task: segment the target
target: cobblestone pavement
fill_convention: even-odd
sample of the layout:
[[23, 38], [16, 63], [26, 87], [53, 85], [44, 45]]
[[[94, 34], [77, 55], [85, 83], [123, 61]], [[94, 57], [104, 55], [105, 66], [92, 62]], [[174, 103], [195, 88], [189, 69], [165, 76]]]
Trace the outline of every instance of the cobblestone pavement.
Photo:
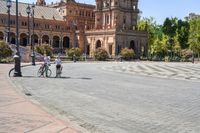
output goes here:
[[140, 62], [103, 63], [69, 63], [63, 64], [62, 78], [54, 78], [55, 74], [55, 67], [53, 64], [51, 67], [53, 74], [51, 78], [40, 78], [36, 77], [39, 66], [33, 67], [26, 67], [22, 69], [23, 74], [23, 78], [14, 78], [13, 81], [17, 85], [21, 86], [22, 90], [31, 94], [31, 98], [36, 99], [37, 101], [51, 110], [69, 119], [92, 133], [199, 133], [200, 129], [200, 99], [199, 64], [179, 63], [162, 63]]
[[64, 122], [52, 116], [45, 111], [43, 110], [37, 105], [31, 102], [24, 96], [16, 91], [16, 87], [10, 82], [9, 83], [8, 72], [13, 66], [13, 64], [0, 64], [0, 133], [79, 133], [79, 131], [71, 127], [70, 123]]
[[102, 68], [105, 70], [107, 70], [115, 72], [120, 72], [132, 74], [136, 74], [148, 76], [165, 78], [176, 79], [180, 79], [193, 80], [200, 81], [200, 64], [182, 63], [158, 63], [160, 62], [155, 63], [151, 63], [137, 62], [137, 63], [125, 65], [120, 65], [106, 66]]

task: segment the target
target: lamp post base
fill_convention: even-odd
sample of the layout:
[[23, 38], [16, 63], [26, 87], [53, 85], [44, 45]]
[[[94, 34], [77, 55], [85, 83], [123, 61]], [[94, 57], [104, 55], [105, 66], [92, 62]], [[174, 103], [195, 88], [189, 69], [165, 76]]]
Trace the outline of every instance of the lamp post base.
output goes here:
[[16, 77], [22, 77], [21, 69], [20, 62], [20, 58], [17, 54], [14, 56], [15, 64], [14, 69], [15, 71], [13, 76]]
[[36, 66], [34, 65], [36, 65], [35, 62], [35, 54], [33, 53], [31, 54], [32, 60], [32, 65]]
[[16, 72], [15, 70], [13, 77], [22, 77], [22, 76], [21, 72]]

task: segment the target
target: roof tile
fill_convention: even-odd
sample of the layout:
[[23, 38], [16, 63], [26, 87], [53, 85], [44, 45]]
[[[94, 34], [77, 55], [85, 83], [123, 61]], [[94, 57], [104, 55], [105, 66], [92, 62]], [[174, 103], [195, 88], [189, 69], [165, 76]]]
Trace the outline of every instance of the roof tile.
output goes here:
[[[44, 19], [54, 20], [54, 18], [57, 20], [63, 20], [61, 15], [59, 15], [59, 13], [56, 9], [56, 8], [42, 6], [38, 6], [36, 5], [34, 10], [35, 12], [34, 17], [37, 18], [41, 19], [46, 18]], [[18, 5], [19, 14], [20, 14], [25, 17], [27, 16], [26, 9], [28, 5], [28, 3], [23, 3], [19, 2]], [[6, 1], [2, 0], [0, 0], [0, 14], [7, 14], [7, 10]], [[14, 2], [12, 2], [11, 13], [10, 11], [11, 15], [15, 15], [16, 14], [15, 11], [16, 3]]]

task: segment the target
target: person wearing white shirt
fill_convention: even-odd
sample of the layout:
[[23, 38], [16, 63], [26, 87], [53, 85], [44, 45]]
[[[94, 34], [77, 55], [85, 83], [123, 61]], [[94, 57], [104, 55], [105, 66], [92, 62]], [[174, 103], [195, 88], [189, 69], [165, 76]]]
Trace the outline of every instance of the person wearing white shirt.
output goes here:
[[[60, 74], [61, 73], [62, 69], [62, 65], [61, 67], [62, 62], [60, 58], [60, 56], [58, 56], [55, 60], [56, 68], [56, 77], [57, 75], [58, 74]], [[57, 70], [61, 69], [60, 70], [60, 71]], [[61, 72], [59, 73], [57, 72]]]
[[[50, 66], [50, 56], [48, 56], [44, 55], [44, 67], [46, 76], [47, 78], [47, 74], [48, 66]], [[42, 75], [43, 75], [43, 74], [42, 73]]]

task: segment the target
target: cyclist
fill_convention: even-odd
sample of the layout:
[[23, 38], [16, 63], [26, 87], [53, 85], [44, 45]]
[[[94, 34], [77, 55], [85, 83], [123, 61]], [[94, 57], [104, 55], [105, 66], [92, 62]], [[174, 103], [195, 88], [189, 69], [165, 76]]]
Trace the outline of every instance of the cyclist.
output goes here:
[[62, 64], [61, 66], [62, 62], [60, 58], [60, 56], [59, 56], [55, 59], [56, 69], [56, 78], [60, 73], [61, 75], [62, 68]]
[[[48, 66], [50, 66], [50, 56], [46, 56], [45, 54], [44, 59], [43, 69], [45, 69], [45, 74], [47, 78], [48, 73], [47, 75]], [[43, 74], [42, 73], [42, 75], [43, 75]]]

